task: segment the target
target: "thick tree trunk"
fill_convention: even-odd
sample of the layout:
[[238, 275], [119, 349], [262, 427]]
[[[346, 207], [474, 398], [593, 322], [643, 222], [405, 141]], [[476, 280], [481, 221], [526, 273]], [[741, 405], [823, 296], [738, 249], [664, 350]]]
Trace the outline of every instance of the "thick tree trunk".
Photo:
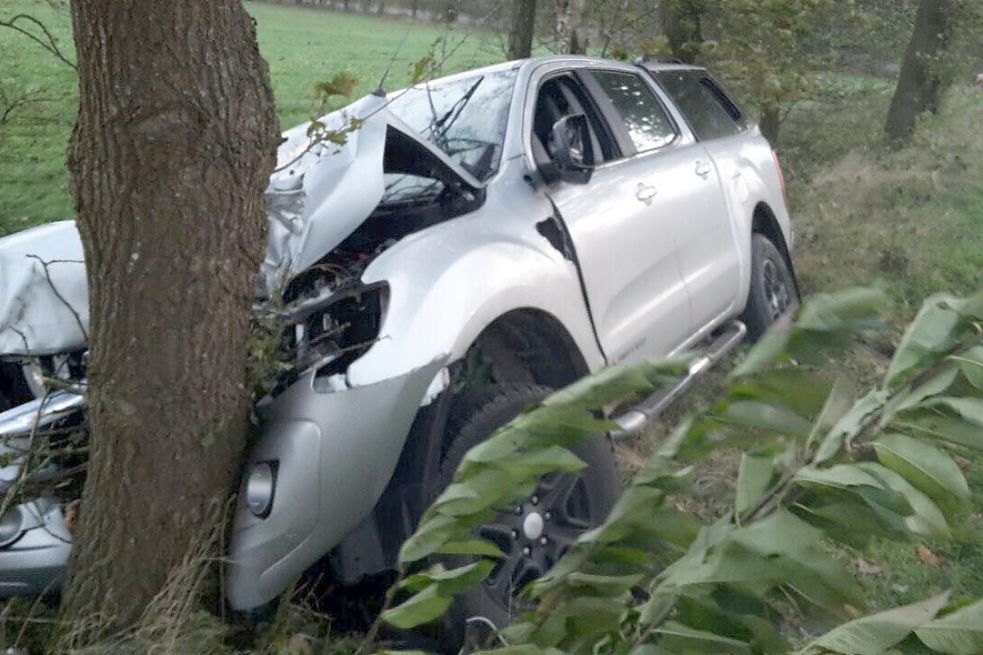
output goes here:
[[258, 50], [254, 24], [238, 0], [71, 0], [79, 69], [80, 109], [67, 161], [87, 263], [91, 316], [90, 413], [92, 450], [63, 605], [68, 621], [103, 621], [81, 635], [82, 642], [133, 623], [228, 499], [236, 479], [248, 420], [246, 365], [251, 303], [267, 234], [263, 194], [274, 165], [278, 133], [267, 67]]
[[585, 54], [587, 47], [587, 40], [582, 31], [581, 25], [585, 8], [585, 0], [556, 0], [556, 35], [560, 52], [566, 54]]
[[926, 111], [937, 112], [944, 87], [941, 59], [946, 52], [950, 41], [953, 26], [954, 0], [921, 0], [912, 37], [905, 55], [898, 83], [889, 111], [885, 129], [888, 140], [897, 144], [907, 142], [914, 130], [917, 117]]
[[687, 63], [694, 63], [699, 53], [703, 41], [702, 28], [704, 8], [704, 0], [664, 0], [661, 4], [661, 19], [663, 31], [669, 43], [670, 49], [673, 57]]
[[533, 40], [535, 31], [536, 5], [536, 0], [515, 0], [513, 8], [511, 28], [509, 34], [508, 57], [513, 60], [527, 58], [531, 56]]

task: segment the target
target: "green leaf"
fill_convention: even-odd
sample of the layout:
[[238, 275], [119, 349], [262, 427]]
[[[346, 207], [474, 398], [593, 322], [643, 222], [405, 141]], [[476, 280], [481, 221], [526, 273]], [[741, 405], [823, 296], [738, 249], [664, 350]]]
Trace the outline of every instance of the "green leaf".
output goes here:
[[829, 433], [855, 404], [848, 386], [839, 378], [834, 383], [827, 396], [810, 432], [807, 443], [811, 446], [820, 441], [821, 437]]
[[880, 655], [903, 640], [915, 630], [930, 621], [947, 602], [948, 592], [919, 603], [893, 609], [849, 622], [836, 628], [812, 642], [800, 651], [800, 655], [831, 652], [843, 655]]
[[883, 407], [889, 396], [887, 392], [874, 389], [853, 404], [847, 412], [840, 417], [822, 440], [813, 460], [815, 464], [821, 464], [830, 460], [839, 453], [843, 446], [852, 442], [872, 420], [873, 416]]
[[660, 646], [670, 652], [679, 653], [707, 653], [735, 655], [750, 655], [751, 649], [747, 643], [706, 631], [694, 629], [675, 621], [668, 621], [654, 631], [661, 636]]
[[566, 577], [566, 584], [578, 593], [595, 596], [618, 596], [628, 591], [640, 582], [644, 577], [640, 574], [617, 576], [608, 576], [573, 572]]
[[783, 407], [756, 401], [738, 401], [728, 404], [723, 411], [712, 415], [711, 419], [730, 425], [734, 425], [773, 432], [777, 434], [793, 436], [804, 439], [808, 438], [812, 425], [808, 420]]
[[431, 585], [436, 585], [440, 596], [453, 596], [467, 591], [485, 579], [495, 566], [493, 561], [483, 559], [468, 565], [449, 570], [439, 564], [435, 565], [428, 571], [412, 575], [403, 580], [400, 586], [411, 592], [418, 592]]
[[898, 434], [892, 434], [883, 437], [873, 444], [878, 458], [883, 465], [899, 474], [914, 486], [944, 507], [951, 507], [969, 499], [969, 490], [967, 482], [960, 469], [946, 453], [922, 441]]
[[913, 413], [908, 413], [901, 419], [895, 419], [892, 423], [892, 427], [905, 431], [917, 436], [929, 437], [978, 451], [983, 451], [983, 430], [978, 426], [958, 418], [933, 410], [923, 410]]
[[958, 364], [960, 369], [965, 377], [972, 385], [978, 389], [983, 390], [983, 346], [977, 346], [960, 355], [956, 356], [951, 356], [950, 359]]
[[918, 638], [927, 646], [933, 650], [948, 655], [978, 655], [983, 652], [983, 600], [924, 624], [915, 631]]
[[964, 300], [945, 295], [936, 295], [926, 301], [915, 319], [908, 327], [896, 351], [888, 370], [885, 380], [885, 386], [889, 388], [897, 388], [917, 369], [929, 363], [939, 355], [954, 347], [961, 335], [963, 329], [969, 321], [967, 312], [971, 314], [977, 300], [973, 298]]
[[944, 515], [937, 505], [926, 495], [911, 484], [901, 476], [887, 468], [872, 462], [865, 462], [857, 464], [860, 468], [883, 481], [890, 489], [903, 495], [914, 512], [905, 518], [905, 523], [913, 534], [928, 538], [947, 538], [951, 536], [948, 524]]
[[481, 539], [472, 539], [474, 540], [455, 541], [446, 543], [436, 549], [434, 553], [454, 555], [475, 555], [491, 557], [498, 559], [506, 557], [495, 545], [488, 541]]
[[410, 629], [430, 622], [443, 615], [452, 602], [452, 597], [440, 595], [438, 586], [432, 585], [427, 587], [398, 606], [385, 611], [381, 617], [389, 624], [400, 629]]
[[736, 488], [735, 508], [736, 514], [740, 516], [754, 505], [764, 494], [767, 490], [774, 471], [773, 463], [771, 458], [756, 457], [750, 454], [746, 453], [742, 456]]

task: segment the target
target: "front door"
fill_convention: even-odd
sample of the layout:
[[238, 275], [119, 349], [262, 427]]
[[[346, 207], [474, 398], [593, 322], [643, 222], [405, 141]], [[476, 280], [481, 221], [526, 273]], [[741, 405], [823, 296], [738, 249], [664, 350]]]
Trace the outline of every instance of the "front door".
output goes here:
[[598, 163], [588, 184], [556, 183], [547, 188], [574, 242], [599, 340], [610, 362], [615, 363], [668, 354], [694, 333], [691, 304], [680, 269], [677, 232], [685, 224], [691, 183], [695, 143], [686, 143], [643, 77], [629, 70], [593, 71], [580, 70], [548, 78], [539, 86], [533, 139], [547, 140], [549, 127], [562, 115], [584, 113], [590, 121]]

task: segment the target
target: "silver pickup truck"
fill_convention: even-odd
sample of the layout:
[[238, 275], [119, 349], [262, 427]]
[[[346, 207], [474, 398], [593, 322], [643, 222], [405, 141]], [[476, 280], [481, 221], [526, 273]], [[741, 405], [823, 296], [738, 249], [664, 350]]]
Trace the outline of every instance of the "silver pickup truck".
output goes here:
[[[257, 286], [256, 314], [274, 318], [283, 333], [284, 369], [255, 408], [262, 421], [252, 442], [231, 538], [226, 594], [233, 609], [257, 608], [273, 600], [316, 563], [340, 585], [393, 569], [398, 548], [429, 503], [448, 483], [461, 456], [532, 402], [604, 366], [693, 351], [693, 376], [746, 336], [756, 337], [799, 300], [792, 264], [792, 239], [779, 162], [758, 129], [704, 69], [643, 60], [634, 64], [581, 57], [548, 57], [493, 66], [365, 98], [321, 120], [329, 130], [358, 125], [342, 145], [313, 139], [306, 124], [287, 131], [268, 190], [270, 240]], [[82, 250], [74, 223], [67, 220], [0, 238], [0, 488], [12, 493], [26, 480], [37, 495], [18, 497], [0, 519], [0, 595], [34, 594], [58, 587], [73, 537], [64, 513], [75, 488], [57, 472], [85, 471], [76, 454], [52, 455], [36, 470], [24, 471], [28, 445], [84, 435], [87, 297]], [[610, 439], [600, 437], [577, 452], [590, 466], [578, 475], [544, 478], [538, 492], [478, 531], [509, 555], [482, 587], [461, 599], [454, 612], [506, 622], [514, 591], [549, 568], [579, 534], [602, 521], [620, 489]], [[615, 418], [627, 432], [640, 430], [666, 401], [665, 395]]]

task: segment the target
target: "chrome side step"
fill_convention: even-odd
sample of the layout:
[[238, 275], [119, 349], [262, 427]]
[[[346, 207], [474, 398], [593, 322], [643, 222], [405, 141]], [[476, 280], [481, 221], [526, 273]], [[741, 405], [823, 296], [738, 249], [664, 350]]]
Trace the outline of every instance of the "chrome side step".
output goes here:
[[688, 389], [688, 387], [741, 343], [747, 332], [746, 326], [741, 322], [735, 320], [726, 327], [710, 344], [704, 353], [688, 364], [687, 374], [670, 387], [661, 389], [624, 413], [612, 419], [621, 429], [611, 433], [612, 438], [620, 439], [639, 434], [643, 430]]

